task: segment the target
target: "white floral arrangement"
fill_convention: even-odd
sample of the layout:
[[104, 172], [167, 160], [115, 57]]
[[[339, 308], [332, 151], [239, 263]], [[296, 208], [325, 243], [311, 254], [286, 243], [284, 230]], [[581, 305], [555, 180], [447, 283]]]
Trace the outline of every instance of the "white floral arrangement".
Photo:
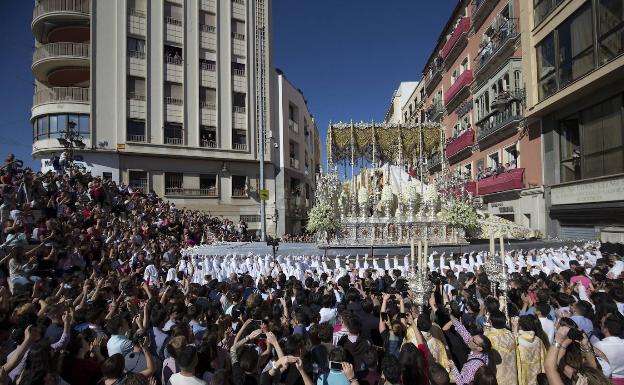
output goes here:
[[462, 228], [468, 231], [478, 229], [480, 225], [477, 213], [473, 206], [467, 202], [462, 200], [452, 200], [442, 209], [442, 218], [452, 226]]
[[347, 206], [349, 200], [348, 196], [348, 192], [344, 189], [342, 189], [342, 190], [339, 197], [339, 207], [343, 208]]
[[311, 233], [325, 233], [329, 235], [334, 233], [340, 229], [341, 225], [334, 215], [334, 210], [330, 204], [326, 202], [319, 202], [308, 212], [308, 222], [306, 226], [306, 230]]
[[436, 187], [435, 183], [430, 183], [427, 187], [424, 194], [424, 198], [423, 196], [424, 201], [430, 205], [435, 206], [437, 203], [439, 199], [439, 194]]
[[363, 187], [361, 187], [358, 192], [357, 198], [358, 200], [358, 204], [360, 208], [365, 207], [367, 207], [369, 203], [369, 193], [367, 188]]
[[394, 195], [392, 189], [390, 185], [385, 185], [382, 190], [381, 197], [381, 201], [385, 203], [389, 203], [393, 201], [394, 199]]
[[405, 186], [401, 194], [402, 202], [407, 205], [410, 201], [414, 202], [418, 202], [420, 199], [419, 186], [413, 181], [412, 181]]

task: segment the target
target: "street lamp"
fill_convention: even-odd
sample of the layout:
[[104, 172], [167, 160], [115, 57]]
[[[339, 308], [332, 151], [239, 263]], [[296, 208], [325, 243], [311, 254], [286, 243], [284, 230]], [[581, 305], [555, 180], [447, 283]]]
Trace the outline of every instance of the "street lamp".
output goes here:
[[87, 146], [83, 141], [84, 139], [76, 128], [77, 124], [73, 121], [69, 121], [67, 124], [67, 130], [64, 132], [63, 137], [57, 139], [60, 145], [68, 152], [69, 157], [69, 164], [73, 166], [74, 154], [74, 148], [83, 149]]

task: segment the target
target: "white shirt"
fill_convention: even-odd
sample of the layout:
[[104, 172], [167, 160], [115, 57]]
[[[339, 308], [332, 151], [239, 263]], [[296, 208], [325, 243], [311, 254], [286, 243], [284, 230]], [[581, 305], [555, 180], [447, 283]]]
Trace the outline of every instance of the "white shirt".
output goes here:
[[206, 382], [194, 376], [190, 377], [186, 376], [184, 376], [180, 373], [176, 373], [171, 376], [169, 380], [169, 384], [174, 385], [206, 385]]
[[548, 338], [550, 344], [552, 344], [554, 340], [555, 333], [555, 329], [554, 322], [546, 318], [539, 317], [539, 320], [543, 329], [545, 333]]
[[618, 337], [612, 336], [610, 337], [606, 337], [600, 341], [594, 343], [595, 348], [604, 353], [608, 360], [612, 373], [612, 378], [624, 378], [624, 353], [624, 340]]

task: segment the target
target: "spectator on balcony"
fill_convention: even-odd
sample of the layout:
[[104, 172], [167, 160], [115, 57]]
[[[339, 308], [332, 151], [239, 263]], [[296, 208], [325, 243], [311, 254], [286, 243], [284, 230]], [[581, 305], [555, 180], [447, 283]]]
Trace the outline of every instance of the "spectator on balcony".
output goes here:
[[500, 162], [496, 164], [495, 174], [497, 175], [505, 172], [506, 170], [505, 166], [501, 163]]
[[505, 39], [508, 35], [509, 33], [509, 22], [508, 18], [504, 15], [501, 15], [500, 21], [499, 34], [499, 38], [501, 41]]
[[492, 43], [490, 35], [484, 34], [483, 39], [483, 41], [480, 46], [481, 46], [480, 55], [480, 60], [481, 64], [483, 64], [485, 60], [489, 57], [492, 52]]

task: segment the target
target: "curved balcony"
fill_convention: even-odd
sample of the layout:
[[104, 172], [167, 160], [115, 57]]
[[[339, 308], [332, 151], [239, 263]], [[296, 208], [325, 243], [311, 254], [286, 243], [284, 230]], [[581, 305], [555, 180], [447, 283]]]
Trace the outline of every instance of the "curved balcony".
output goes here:
[[65, 112], [72, 113], [89, 113], [90, 88], [86, 87], [38, 87], [33, 97], [33, 104], [31, 112], [33, 117], [53, 113]]
[[[76, 76], [76, 68], [79, 68], [78, 72], [88, 71], [90, 64], [89, 44], [81, 43], [62, 42], [60, 43], [52, 43], [39, 46], [34, 50], [32, 69], [34, 75], [38, 80], [48, 82], [48, 76], [53, 72], [57, 70], [73, 70], [74, 76]], [[63, 76], [59, 76], [58, 81], [66, 80], [70, 82], [77, 80], [70, 76], [65, 80]], [[85, 81], [81, 78], [80, 80]]]
[[451, 86], [445, 94], [444, 101], [445, 106], [447, 111], [452, 111], [456, 105], [465, 98], [465, 94], [473, 80], [473, 75], [472, 70], [468, 69], [461, 74]]
[[471, 27], [471, 21], [469, 17], [464, 17], [460, 19], [460, 20], [455, 29], [452, 33], [450, 38], [446, 42], [441, 51], [441, 56], [444, 60], [445, 64], [450, 65], [466, 45], [467, 43], [467, 36], [469, 31]]
[[35, 6], [33, 12], [33, 19], [31, 23], [31, 28], [37, 40], [42, 41], [47, 28], [51, 25], [62, 25], [80, 23], [88, 23], [90, 19], [90, 0], [39, 0]]
[[445, 151], [447, 159], [450, 159], [455, 157], [459, 158], [459, 155], [468, 153], [466, 150], [471, 148], [474, 143], [475, 132], [471, 129], [465, 132], [452, 140], [446, 145]]

